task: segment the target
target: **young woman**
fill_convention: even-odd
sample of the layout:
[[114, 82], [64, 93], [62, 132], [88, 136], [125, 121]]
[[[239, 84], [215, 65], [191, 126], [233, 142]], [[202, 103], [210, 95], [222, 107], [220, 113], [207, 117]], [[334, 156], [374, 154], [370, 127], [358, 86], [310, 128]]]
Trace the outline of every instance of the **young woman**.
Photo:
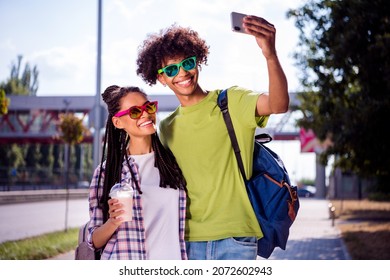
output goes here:
[[[149, 101], [146, 94], [139, 87], [121, 87], [114, 85], [108, 87], [101, 96], [107, 105], [108, 115], [103, 150], [102, 162], [95, 170], [90, 187], [89, 200], [90, 220], [88, 242], [91, 247], [101, 252], [100, 259], [143, 259], [187, 259], [184, 238], [184, 230], [186, 199], [186, 182], [180, 169], [172, 153], [163, 147], [156, 132], [156, 123], [157, 101]], [[134, 189], [133, 200], [133, 216], [131, 221], [126, 221], [120, 216], [124, 211], [124, 206], [118, 199], [109, 197], [110, 188], [117, 183], [128, 184]], [[107, 146], [107, 155], [104, 154]]]

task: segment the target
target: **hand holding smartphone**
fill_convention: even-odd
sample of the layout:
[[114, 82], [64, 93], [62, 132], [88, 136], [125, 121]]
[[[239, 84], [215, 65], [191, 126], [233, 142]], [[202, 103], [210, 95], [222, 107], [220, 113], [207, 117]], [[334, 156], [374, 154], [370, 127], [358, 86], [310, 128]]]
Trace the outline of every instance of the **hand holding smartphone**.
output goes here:
[[245, 30], [243, 26], [243, 18], [247, 15], [245, 14], [244, 14], [236, 12], [231, 12], [231, 25], [232, 31], [245, 34], [249, 34], [245, 32]]

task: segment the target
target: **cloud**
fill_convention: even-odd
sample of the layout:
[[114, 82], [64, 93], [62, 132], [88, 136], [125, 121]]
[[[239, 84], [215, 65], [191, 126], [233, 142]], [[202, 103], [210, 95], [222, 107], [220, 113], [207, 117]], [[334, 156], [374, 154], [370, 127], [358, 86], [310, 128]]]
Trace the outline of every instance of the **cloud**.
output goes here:
[[[259, 90], [265, 90], [268, 86], [266, 67], [261, 51], [252, 37], [233, 33], [230, 28], [230, 12], [235, 11], [263, 16], [277, 26], [277, 48], [280, 59], [291, 85], [296, 83], [293, 60], [290, 56], [296, 44], [297, 36], [292, 23], [287, 21], [285, 14], [288, 8], [296, 6], [298, 1], [268, 0], [245, 1], [207, 0], [198, 0], [194, 2], [175, 0], [168, 1], [154, 0], [138, 1], [112, 0], [103, 2], [102, 33], [102, 87], [111, 84], [133, 84], [141, 86], [145, 84], [135, 73], [137, 49], [148, 33], [156, 32], [175, 23], [195, 29], [207, 42], [210, 46], [209, 66], [203, 67], [200, 79], [202, 86], [212, 89], [216, 87], [225, 87], [236, 84]], [[9, 70], [3, 65], [16, 59], [16, 50], [20, 52], [31, 65], [37, 65], [40, 74], [38, 95], [63, 94], [94, 94], [96, 90], [96, 82], [97, 26], [92, 26], [96, 19], [96, 13], [90, 11], [97, 8], [88, 2], [76, 16], [62, 14], [60, 18], [68, 18], [73, 20], [71, 25], [60, 22], [52, 25], [42, 21], [44, 27], [31, 29], [25, 36], [15, 36], [15, 32], [9, 29], [0, 44], [0, 57], [3, 64], [0, 70], [0, 77], [9, 77]], [[165, 92], [169, 90], [157, 85], [152, 88], [143, 87], [150, 92]], [[40, 14], [41, 9], [34, 9], [34, 18], [43, 18]], [[54, 10], [44, 12], [56, 19]], [[63, 13], [69, 13], [73, 9], [69, 7]], [[70, 2], [67, 6], [76, 4]], [[39, 35], [34, 30], [40, 31]]]
[[38, 65], [40, 86], [39, 92], [45, 95], [48, 94], [61, 94], [65, 95], [74, 93], [85, 94], [90, 94], [94, 84], [96, 70], [96, 51], [90, 51], [96, 49], [96, 43], [91, 39], [84, 43], [70, 47], [55, 47], [35, 52], [25, 58], [33, 65]]

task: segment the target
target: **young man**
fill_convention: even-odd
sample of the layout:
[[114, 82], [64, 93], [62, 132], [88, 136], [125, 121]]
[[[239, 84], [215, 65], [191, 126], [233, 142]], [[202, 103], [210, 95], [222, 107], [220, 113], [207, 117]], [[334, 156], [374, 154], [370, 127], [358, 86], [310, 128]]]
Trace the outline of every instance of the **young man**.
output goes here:
[[[157, 80], [162, 84], [169, 87], [176, 95], [181, 105], [165, 119], [160, 122], [160, 132], [163, 143], [171, 149], [187, 181], [188, 198], [187, 203], [186, 246], [189, 259], [257, 259], [257, 239], [263, 236], [246, 193], [244, 183], [240, 173], [223, 118], [217, 103], [217, 97], [221, 90], [203, 90], [198, 83], [199, 69], [202, 64], [206, 65], [209, 48], [196, 32], [188, 28], [173, 25], [157, 34], [151, 34], [143, 43], [139, 50], [137, 74], [150, 85], [156, 84]], [[289, 99], [286, 78], [278, 59], [275, 47], [276, 28], [264, 19], [254, 16], [246, 16], [244, 20], [244, 27], [249, 34], [254, 36], [267, 62], [269, 78], [269, 93], [260, 94], [237, 86], [228, 88], [229, 109], [241, 149], [241, 153], [247, 174], [251, 175], [253, 146], [253, 139], [256, 127], [265, 127], [269, 114], [282, 113], [288, 111]]]

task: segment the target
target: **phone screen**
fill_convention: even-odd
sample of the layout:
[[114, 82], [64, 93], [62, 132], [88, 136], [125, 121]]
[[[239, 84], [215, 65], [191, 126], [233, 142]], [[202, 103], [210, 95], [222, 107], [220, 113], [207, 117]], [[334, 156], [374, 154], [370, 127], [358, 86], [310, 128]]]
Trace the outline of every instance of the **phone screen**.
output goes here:
[[235, 12], [231, 12], [231, 27], [232, 31], [240, 33], [244, 33], [247, 34], [243, 26], [243, 18], [247, 15], [245, 14]]

